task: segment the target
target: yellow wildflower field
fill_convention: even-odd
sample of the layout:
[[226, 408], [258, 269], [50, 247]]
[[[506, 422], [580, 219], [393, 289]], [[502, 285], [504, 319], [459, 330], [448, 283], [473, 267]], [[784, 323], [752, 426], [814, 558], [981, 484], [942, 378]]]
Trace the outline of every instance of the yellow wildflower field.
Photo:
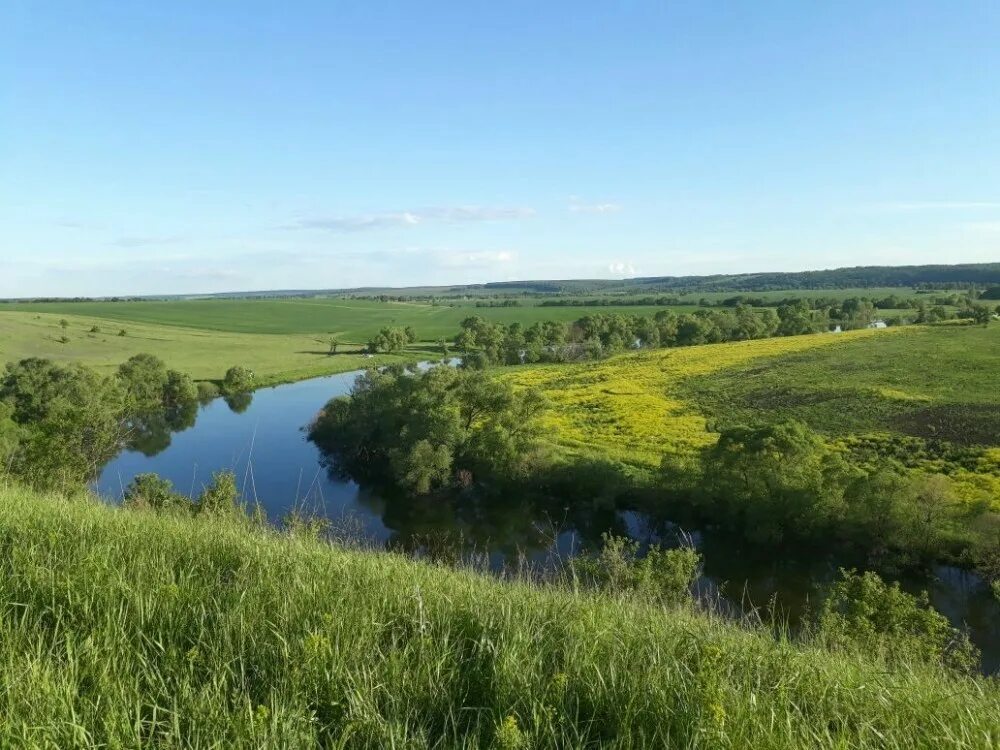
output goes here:
[[568, 451], [595, 453], [641, 469], [656, 469], [665, 453], [685, 453], [715, 441], [715, 436], [698, 410], [679, 396], [676, 385], [685, 378], [707, 374], [756, 359], [783, 355], [821, 347], [837, 346], [863, 337], [892, 335], [901, 328], [880, 330], [861, 330], [836, 334], [821, 334], [644, 351], [620, 355], [601, 361], [578, 364], [539, 365], [505, 371], [500, 375], [517, 387], [538, 389], [550, 400], [551, 407], [543, 419], [550, 443]]

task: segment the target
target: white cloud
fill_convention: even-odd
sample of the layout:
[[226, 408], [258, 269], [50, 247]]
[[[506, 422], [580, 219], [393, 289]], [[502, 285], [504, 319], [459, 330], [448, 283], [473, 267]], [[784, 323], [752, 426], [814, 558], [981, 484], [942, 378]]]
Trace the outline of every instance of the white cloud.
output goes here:
[[620, 204], [613, 202], [605, 202], [589, 203], [581, 202], [579, 198], [572, 196], [570, 200], [567, 210], [573, 213], [600, 215], [615, 213], [621, 211], [622, 207]]
[[453, 206], [455, 207], [433, 207], [413, 210], [335, 217], [314, 217], [301, 219], [291, 226], [298, 229], [321, 229], [339, 232], [352, 232], [383, 229], [412, 227], [428, 222], [460, 223], [517, 220], [531, 217], [535, 215], [534, 209], [522, 207]]
[[616, 276], [630, 277], [636, 275], [636, 268], [632, 263], [628, 262], [615, 261], [608, 264], [608, 272]]

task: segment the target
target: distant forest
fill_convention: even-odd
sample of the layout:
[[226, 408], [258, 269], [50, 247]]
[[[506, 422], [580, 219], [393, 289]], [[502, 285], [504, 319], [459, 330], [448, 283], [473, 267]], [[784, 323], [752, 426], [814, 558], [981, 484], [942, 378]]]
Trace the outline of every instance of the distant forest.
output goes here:
[[770, 272], [726, 275], [645, 277], [621, 280], [584, 280], [497, 282], [463, 288], [499, 291], [516, 290], [547, 294], [573, 294], [593, 292], [647, 292], [662, 291], [685, 292], [754, 292], [800, 289], [830, 289], [866, 287], [961, 288], [972, 286], [992, 286], [1000, 284], [1000, 263], [978, 264], [894, 266], [868, 266], [797, 272]]
[[[866, 266], [799, 272], [770, 272], [697, 276], [669, 276], [622, 279], [586, 279], [509, 281], [447, 286], [379, 287], [338, 289], [249, 291], [199, 295], [174, 295], [113, 298], [123, 300], [213, 298], [256, 298], [335, 296], [408, 298], [429, 297], [491, 296], [498, 297], [597, 294], [626, 294], [656, 292], [688, 293], [727, 292], [759, 292], [804, 289], [832, 289], [890, 287], [925, 289], [950, 289], [983, 288], [1000, 286], [1000, 262], [975, 264], [892, 266]], [[48, 298], [44, 301], [65, 301], [65, 298]]]

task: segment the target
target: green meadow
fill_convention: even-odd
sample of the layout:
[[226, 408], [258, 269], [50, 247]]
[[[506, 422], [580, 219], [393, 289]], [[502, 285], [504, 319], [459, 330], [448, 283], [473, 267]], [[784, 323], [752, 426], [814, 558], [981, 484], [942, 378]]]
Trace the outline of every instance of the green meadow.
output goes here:
[[995, 748], [1000, 740], [1000, 686], [992, 679], [959, 675], [923, 661], [885, 660], [874, 651], [833, 650], [807, 637], [791, 638], [754, 624], [728, 621], [691, 605], [668, 605], [616, 594], [576, 590], [570, 585], [494, 578], [383, 553], [338, 547], [306, 535], [264, 530], [236, 517], [165, 515], [106, 507], [83, 496], [63, 498], [0, 485], [0, 680], [0, 747], [379, 748], [810, 748]]
[[0, 306], [0, 313], [11, 311], [89, 317], [129, 324], [138, 323], [236, 333], [324, 335], [333, 334], [350, 341], [364, 342], [385, 326], [413, 326], [420, 340], [430, 342], [455, 336], [464, 317], [475, 314], [493, 322], [530, 324], [542, 320], [572, 321], [594, 312], [650, 315], [663, 308], [658, 306], [542, 307], [526, 303], [517, 307], [475, 307], [468, 303], [451, 305], [410, 302], [386, 302], [330, 298], [285, 299], [192, 300], [133, 302], [74, 302], [7, 304]]
[[434, 354], [418, 346], [397, 354], [381, 354], [368, 358], [360, 351], [364, 342], [342, 339], [337, 354], [331, 356], [326, 336], [306, 334], [244, 333], [115, 320], [88, 316], [17, 312], [0, 309], [0, 362], [40, 357], [63, 363], [76, 362], [108, 374], [131, 356], [141, 353], [154, 354], [175, 369], [188, 373], [197, 380], [220, 380], [228, 368], [237, 365], [249, 366], [256, 373], [258, 385], [267, 385], [358, 369], [375, 364], [404, 363], [428, 358]]

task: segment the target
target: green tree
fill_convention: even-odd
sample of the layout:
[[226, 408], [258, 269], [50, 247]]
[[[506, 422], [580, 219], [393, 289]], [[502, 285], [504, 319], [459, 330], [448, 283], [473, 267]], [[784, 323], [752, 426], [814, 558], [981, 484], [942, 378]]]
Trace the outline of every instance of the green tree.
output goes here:
[[237, 486], [235, 474], [230, 471], [222, 471], [214, 474], [212, 481], [202, 492], [197, 501], [197, 512], [201, 514], [218, 515], [224, 515], [241, 514], [240, 493]]
[[808, 537], [824, 527], [829, 520], [841, 513], [847, 467], [837, 454], [828, 449], [820, 438], [799, 422], [790, 421], [759, 427], [734, 427], [721, 432], [715, 446], [703, 454], [703, 474], [707, 491], [718, 514], [730, 527], [741, 531], [751, 540], [760, 543], [780, 542], [785, 536]]
[[233, 366], [227, 370], [223, 380], [222, 389], [224, 393], [228, 395], [246, 393], [253, 389], [255, 375], [252, 370], [244, 366]]
[[150, 411], [163, 407], [164, 392], [168, 382], [168, 371], [164, 362], [154, 355], [142, 353], [130, 358], [118, 367], [117, 376], [132, 409], [139, 411]]
[[199, 390], [197, 386], [189, 375], [175, 370], [168, 370], [162, 392], [161, 401], [162, 405], [168, 409], [177, 409], [197, 401], [199, 396]]

